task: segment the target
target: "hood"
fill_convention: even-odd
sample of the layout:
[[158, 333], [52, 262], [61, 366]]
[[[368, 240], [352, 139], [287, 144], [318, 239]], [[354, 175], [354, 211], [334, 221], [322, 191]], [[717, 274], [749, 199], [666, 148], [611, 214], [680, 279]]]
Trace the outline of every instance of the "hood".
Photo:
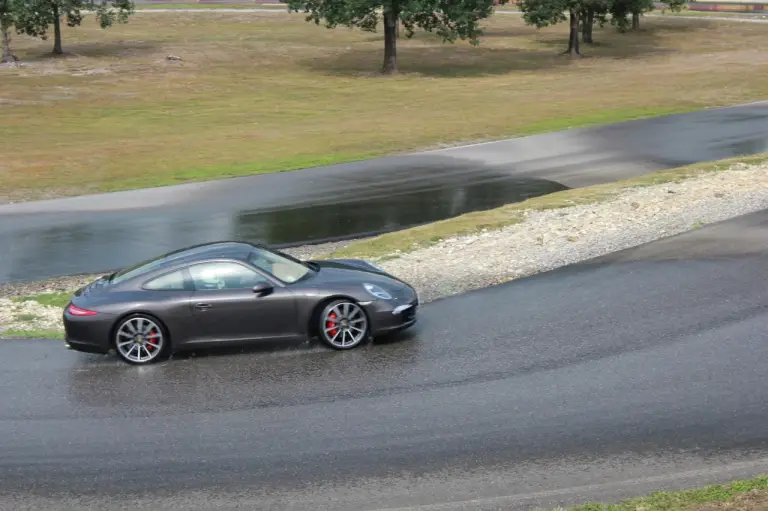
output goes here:
[[384, 271], [366, 261], [358, 259], [330, 259], [326, 260], [313, 260], [312, 262], [323, 268], [353, 269], [358, 271], [362, 270], [364, 271], [387, 275]]
[[398, 290], [408, 287], [406, 283], [395, 277], [377, 268], [366, 261], [353, 259], [334, 259], [330, 260], [312, 260], [310, 262], [318, 266], [319, 270], [314, 280], [322, 282], [344, 283], [345, 282], [367, 282], [373, 284], [382, 285], [390, 289]]

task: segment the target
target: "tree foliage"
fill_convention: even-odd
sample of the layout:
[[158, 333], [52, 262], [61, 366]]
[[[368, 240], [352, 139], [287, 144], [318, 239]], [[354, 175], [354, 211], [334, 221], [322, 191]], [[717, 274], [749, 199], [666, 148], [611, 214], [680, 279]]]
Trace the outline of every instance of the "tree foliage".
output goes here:
[[126, 23], [130, 14], [134, 13], [134, 3], [130, 0], [13, 0], [15, 7], [15, 24], [17, 32], [47, 40], [49, 27], [53, 24], [54, 30], [54, 54], [63, 54], [61, 35], [61, 20], [64, 19], [68, 27], [75, 27], [81, 24], [85, 16], [84, 11], [92, 11], [100, 27], [104, 29], [118, 23]]
[[[306, 21], [320, 24], [322, 20], [325, 26], [330, 29], [339, 26], [356, 27], [369, 32], [376, 32], [380, 22], [383, 21], [385, 49], [382, 73], [393, 73], [397, 71], [396, 44], [399, 23], [404, 28], [405, 36], [410, 39], [418, 28], [436, 34], [445, 42], [454, 42], [458, 39], [467, 40], [472, 44], [477, 45], [482, 32], [479, 21], [486, 18], [493, 12], [494, 0], [280, 0], [287, 4], [289, 11], [307, 13]], [[503, 5], [509, 0], [502, 0]]]

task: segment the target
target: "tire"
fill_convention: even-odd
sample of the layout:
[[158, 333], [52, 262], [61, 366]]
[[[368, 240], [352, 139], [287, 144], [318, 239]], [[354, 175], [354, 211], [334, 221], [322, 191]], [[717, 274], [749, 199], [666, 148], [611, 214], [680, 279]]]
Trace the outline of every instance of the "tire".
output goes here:
[[145, 314], [132, 314], [121, 319], [116, 325], [113, 335], [113, 342], [117, 355], [122, 361], [134, 365], [147, 365], [153, 363], [162, 358], [169, 352], [170, 343], [165, 326], [157, 319]]
[[317, 329], [319, 338], [328, 346], [336, 350], [347, 350], [355, 348], [367, 342], [371, 336], [370, 321], [361, 306], [351, 299], [337, 299], [326, 305], [321, 312], [317, 321]]

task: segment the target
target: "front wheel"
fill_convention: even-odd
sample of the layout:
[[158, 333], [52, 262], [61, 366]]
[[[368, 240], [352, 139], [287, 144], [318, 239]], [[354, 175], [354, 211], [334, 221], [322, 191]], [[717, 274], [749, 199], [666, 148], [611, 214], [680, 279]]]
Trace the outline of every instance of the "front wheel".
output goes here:
[[320, 323], [319, 327], [320, 337], [326, 345], [338, 350], [345, 350], [354, 348], [370, 338], [370, 328], [367, 316], [361, 307], [352, 300], [336, 300], [327, 305], [320, 316]]
[[166, 349], [167, 340], [162, 327], [156, 319], [143, 314], [135, 314], [122, 319], [115, 330], [115, 346], [118, 356], [124, 361], [131, 364], [144, 365], [155, 361]]

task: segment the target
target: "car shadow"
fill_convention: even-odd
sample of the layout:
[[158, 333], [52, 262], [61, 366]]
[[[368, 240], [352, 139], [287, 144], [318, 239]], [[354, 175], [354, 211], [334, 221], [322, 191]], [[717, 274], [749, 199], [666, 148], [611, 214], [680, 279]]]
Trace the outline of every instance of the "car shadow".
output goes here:
[[[341, 353], [341, 350], [334, 350], [326, 346], [318, 338], [306, 341], [288, 341], [280, 340], [276, 341], [270, 340], [261, 341], [246, 345], [236, 346], [215, 346], [193, 350], [178, 352], [168, 359], [168, 363], [174, 360], [182, 360], [223, 357], [242, 355], [253, 355], [298, 352]], [[381, 345], [390, 345], [413, 340], [417, 333], [410, 329], [405, 331], [383, 335], [366, 344], [354, 349], [355, 350], [370, 348]]]
[[[409, 388], [403, 380], [411, 374], [421, 374], [415, 368], [425, 361], [425, 345], [417, 339], [419, 332], [404, 332], [387, 336], [352, 350], [338, 351], [313, 343], [267, 343], [235, 349], [210, 349], [181, 354], [165, 361], [139, 367], [125, 364], [115, 356], [81, 355], [69, 375], [67, 389], [69, 401], [78, 412], [95, 416], [152, 416], [194, 411], [218, 412], [316, 403], [371, 395], [397, 388]], [[151, 399], [136, 388], [158, 390]]]

